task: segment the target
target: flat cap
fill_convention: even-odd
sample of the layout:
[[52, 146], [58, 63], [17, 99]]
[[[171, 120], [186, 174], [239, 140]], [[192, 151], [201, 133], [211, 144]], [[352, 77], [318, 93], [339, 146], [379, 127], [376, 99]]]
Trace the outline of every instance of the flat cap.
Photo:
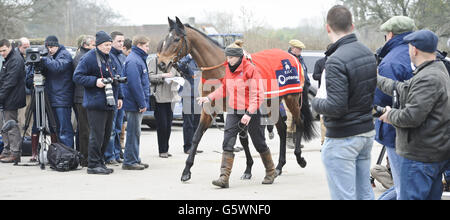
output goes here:
[[416, 28], [414, 20], [408, 17], [404, 16], [394, 16], [387, 21], [383, 24], [381, 25], [380, 30], [384, 32], [392, 32], [396, 35], [401, 34], [407, 32], [414, 31]]
[[298, 40], [294, 39], [295, 40], [292, 40], [289, 42], [290, 46], [299, 48], [304, 49], [306, 48], [303, 42], [302, 42]]
[[431, 53], [436, 52], [438, 43], [438, 38], [436, 34], [431, 31], [427, 30], [421, 30], [412, 33], [404, 37], [404, 41], [412, 45], [421, 51]]

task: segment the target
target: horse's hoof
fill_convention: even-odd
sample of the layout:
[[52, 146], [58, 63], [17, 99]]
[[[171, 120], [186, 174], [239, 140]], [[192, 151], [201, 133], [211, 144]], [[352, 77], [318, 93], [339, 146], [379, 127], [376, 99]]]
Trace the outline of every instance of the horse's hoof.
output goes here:
[[276, 177], [283, 175], [282, 174], [282, 170], [277, 169], [275, 170], [276, 172]]
[[244, 174], [241, 178], [241, 180], [251, 180], [252, 176], [252, 174], [244, 173]]
[[305, 168], [307, 165], [307, 164], [306, 160], [302, 157], [297, 161], [301, 168]]
[[182, 183], [183, 182], [186, 182], [190, 180], [191, 178], [191, 173], [186, 173], [188, 174], [183, 174], [181, 178]]

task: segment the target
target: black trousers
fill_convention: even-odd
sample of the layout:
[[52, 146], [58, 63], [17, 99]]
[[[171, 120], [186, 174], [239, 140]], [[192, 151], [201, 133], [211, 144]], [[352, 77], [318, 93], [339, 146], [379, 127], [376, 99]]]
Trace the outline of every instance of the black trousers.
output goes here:
[[198, 105], [194, 97], [187, 97], [183, 98], [183, 131], [184, 145], [183, 147], [185, 152], [186, 152], [192, 148], [192, 145], [193, 137], [198, 127], [200, 121], [201, 115], [202, 114], [196, 114], [197, 112], [196, 113], [197, 108], [201, 110], [201, 106]]
[[157, 133], [158, 141], [159, 153], [168, 153], [169, 149], [169, 141], [171, 134], [171, 129], [172, 125], [173, 117], [172, 103], [156, 103], [156, 107], [154, 113], [157, 124]]
[[88, 157], [88, 153], [89, 137], [90, 133], [88, 120], [87, 111], [82, 105], [83, 104], [74, 104], [74, 107], [77, 119], [77, 124], [76, 145], [76, 149], [84, 156], [84, 160], [87, 161]]
[[98, 167], [104, 164], [104, 154], [108, 145], [110, 139], [114, 114], [114, 111], [89, 110], [88, 108], [87, 113], [88, 118], [90, 133], [89, 137], [88, 152], [88, 168], [93, 168]]
[[[234, 152], [234, 147], [236, 143], [238, 134], [243, 131], [243, 126], [239, 123], [244, 115], [243, 114], [229, 113], [227, 115], [225, 129], [224, 134], [223, 151]], [[251, 120], [248, 126], [248, 133], [252, 141], [255, 148], [259, 153], [265, 153], [268, 149], [266, 142], [264, 130], [265, 128], [261, 122], [261, 117], [260, 113], [253, 115]]]

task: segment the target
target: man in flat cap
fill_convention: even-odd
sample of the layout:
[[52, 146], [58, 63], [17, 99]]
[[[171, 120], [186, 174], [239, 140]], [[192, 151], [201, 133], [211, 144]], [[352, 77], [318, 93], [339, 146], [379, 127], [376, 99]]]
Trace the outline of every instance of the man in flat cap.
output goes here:
[[399, 171], [400, 187], [398, 199], [403, 200], [440, 200], [443, 192], [442, 179], [442, 174], [449, 164], [450, 160], [450, 99], [450, 79], [444, 64], [436, 59], [436, 53], [438, 38], [434, 33], [428, 30], [421, 30], [405, 36], [404, 41], [409, 44], [409, 55], [416, 68], [411, 79], [404, 82], [398, 82], [382, 76], [378, 76], [378, 88], [386, 94], [391, 95], [394, 88], [398, 91], [400, 104], [399, 108], [386, 107], [386, 113], [379, 118], [385, 123], [392, 124], [396, 129], [396, 151], [399, 157]]
[[[415, 23], [413, 19], [403, 16], [394, 16], [383, 24], [380, 29], [385, 33], [386, 43], [381, 49], [379, 56], [382, 60], [378, 67], [379, 75], [385, 77], [402, 82], [407, 80], [413, 77], [408, 43], [404, 41], [404, 37], [412, 33], [415, 28]], [[394, 181], [394, 187], [383, 194], [379, 199], [386, 200], [395, 199], [399, 191], [399, 160], [395, 148], [395, 140], [396, 136], [395, 129], [392, 125], [384, 123], [379, 119], [376, 119], [375, 124], [376, 135], [374, 140], [386, 147], [386, 151], [388, 156], [392, 174]], [[380, 89], [376, 89], [375, 93], [374, 104], [382, 107], [393, 106], [393, 98], [390, 96], [383, 93]]]
[[[303, 100], [305, 100], [306, 101], [302, 103], [308, 103], [308, 106], [304, 106], [301, 108], [306, 108], [306, 109], [310, 108], [309, 103], [308, 95], [309, 91], [309, 88], [311, 84], [310, 81], [308, 74], [308, 69], [302, 55], [303, 50], [306, 48], [305, 44], [299, 40], [295, 39], [289, 41], [289, 47], [290, 45], [288, 52], [292, 55], [296, 57], [299, 61], [303, 69], [305, 80], [302, 96]], [[288, 109], [286, 107], [287, 117], [286, 123], [288, 127], [287, 130], [287, 138], [286, 142], [288, 148], [294, 149], [295, 147], [296, 138], [301, 138], [301, 136], [297, 137], [294, 135], [296, 131], [296, 126], [293, 126], [292, 116]], [[303, 145], [301, 145], [302, 147], [303, 149]], [[300, 142], [301, 144], [301, 139]]]

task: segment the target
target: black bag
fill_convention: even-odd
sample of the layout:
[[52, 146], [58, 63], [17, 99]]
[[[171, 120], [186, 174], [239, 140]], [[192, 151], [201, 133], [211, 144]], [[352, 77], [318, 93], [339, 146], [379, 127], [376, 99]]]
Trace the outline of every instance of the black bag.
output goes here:
[[47, 156], [48, 162], [51, 168], [57, 171], [64, 172], [75, 170], [77, 169], [80, 163], [82, 156], [79, 152], [60, 143], [55, 143], [51, 144], [48, 150]]
[[25, 137], [24, 136], [21, 148], [22, 150], [22, 156], [26, 157], [28, 156], [32, 156], [32, 144], [31, 137], [27, 137], [29, 136]]

